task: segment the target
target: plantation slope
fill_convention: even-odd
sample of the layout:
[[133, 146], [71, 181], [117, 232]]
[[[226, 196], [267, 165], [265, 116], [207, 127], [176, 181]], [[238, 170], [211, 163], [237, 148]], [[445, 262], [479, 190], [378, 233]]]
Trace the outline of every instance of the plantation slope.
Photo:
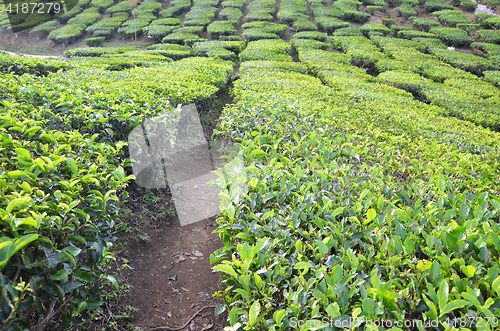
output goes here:
[[[319, 79], [305, 74], [303, 65], [287, 62], [278, 43], [273, 49], [267, 45], [250, 43], [252, 58], [244, 57], [240, 70], [240, 78], [235, 84], [236, 104], [225, 109], [217, 135], [234, 138], [241, 145], [248, 181], [248, 195], [240, 195], [237, 177], [220, 184], [232, 192], [223, 203], [225, 210], [220, 218], [218, 230], [226, 246], [214, 253], [213, 260], [223, 260], [222, 264], [213, 268], [223, 273], [228, 286], [224, 294], [230, 310], [229, 319], [234, 331], [242, 326], [254, 330], [286, 330], [303, 325], [302, 330], [325, 329], [325, 318], [339, 321], [358, 318], [394, 320], [417, 319], [445, 323], [451, 319], [469, 314], [485, 317], [500, 317], [499, 217], [500, 213], [499, 134], [456, 119], [441, 116], [442, 109], [413, 100], [412, 94], [377, 82], [365, 74], [353, 74], [355, 67], [343, 65], [347, 56], [338, 53], [339, 62], [331, 63], [332, 53], [299, 49], [300, 60], [331, 87], [323, 85]], [[488, 330], [484, 320], [476, 329]], [[258, 62], [269, 57], [278, 62]], [[260, 52], [269, 52], [260, 60]]]

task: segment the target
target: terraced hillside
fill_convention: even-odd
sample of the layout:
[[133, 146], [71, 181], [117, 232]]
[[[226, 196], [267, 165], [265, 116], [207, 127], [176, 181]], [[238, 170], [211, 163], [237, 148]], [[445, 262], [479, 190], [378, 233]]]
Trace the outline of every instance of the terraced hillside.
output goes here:
[[[65, 45], [65, 60], [34, 59], [0, 54], [0, 232], [0, 323], [12, 330], [90, 328], [95, 320], [106, 321], [103, 307], [111, 298], [102, 291], [119, 286], [112, 254], [120, 250], [121, 233], [130, 233], [132, 220], [120, 210], [134, 190], [127, 143], [129, 131], [155, 115], [176, 116], [179, 105], [198, 103], [200, 113], [216, 111], [226, 90], [232, 98], [212, 123], [214, 139], [238, 143], [245, 170], [219, 180], [221, 204], [216, 230], [223, 247], [210, 253], [210, 262], [224, 280], [223, 303], [215, 313], [227, 312], [226, 330], [452, 330], [498, 330], [500, 315], [500, 20], [495, 14], [496, 0], [478, 4], [471, 0], [383, 1], [225, 0], [115, 2], [82, 0], [69, 12], [26, 31]], [[83, 40], [94, 47], [124, 38], [132, 40], [141, 35], [152, 40], [146, 50], [129, 46], [70, 48]], [[187, 315], [167, 320], [180, 330], [188, 330]], [[20, 13], [15, 18], [28, 27], [37, 23], [36, 16]], [[10, 23], [3, 15], [0, 26], [8, 30]], [[131, 320], [124, 328], [144, 327]], [[146, 327], [164, 325], [159, 319]]]

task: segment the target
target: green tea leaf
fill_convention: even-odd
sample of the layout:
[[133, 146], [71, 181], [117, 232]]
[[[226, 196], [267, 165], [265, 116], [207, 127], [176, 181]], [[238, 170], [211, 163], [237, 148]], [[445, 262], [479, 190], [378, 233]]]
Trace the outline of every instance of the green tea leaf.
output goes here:
[[254, 325], [257, 320], [258, 317], [260, 312], [260, 304], [258, 300], [254, 302], [250, 308], [249, 315], [249, 323], [250, 325]]
[[223, 264], [219, 264], [221, 265], [218, 265], [213, 268], [214, 270], [226, 273], [232, 276], [237, 279], [238, 279], [238, 276], [234, 270], [230, 265]]
[[441, 311], [441, 316], [443, 316], [456, 309], [461, 308], [468, 304], [468, 302], [464, 300], [456, 300], [449, 302]]

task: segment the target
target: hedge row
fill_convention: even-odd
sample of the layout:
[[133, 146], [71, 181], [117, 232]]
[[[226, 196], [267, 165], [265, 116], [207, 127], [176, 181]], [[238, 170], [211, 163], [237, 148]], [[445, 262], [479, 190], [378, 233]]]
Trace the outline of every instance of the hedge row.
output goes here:
[[4, 53], [0, 53], [0, 72], [5, 74], [12, 73], [17, 75], [21, 75], [27, 73], [39, 76], [45, 76], [50, 73], [54, 73], [59, 71], [63, 71], [71, 68], [71, 65], [65, 62], [55, 60], [34, 58], [18, 57], [13, 57], [9, 55]]
[[[352, 76], [333, 77], [332, 82], [342, 80], [346, 90], [324, 86], [318, 79], [292, 71], [246, 69], [243, 62], [241, 78], [235, 83], [236, 105], [224, 110], [217, 133], [240, 144], [246, 177], [234, 176], [218, 184], [230, 193], [224, 197], [218, 231], [225, 245], [211, 256], [211, 262], [224, 261], [213, 268], [223, 274], [228, 287], [222, 295], [227, 304], [231, 328], [287, 330], [297, 328], [326, 329], [323, 321], [366, 321], [355, 324], [354, 328], [369, 329], [367, 319], [417, 319], [444, 324], [447, 318], [467, 316], [471, 311], [483, 317], [499, 316], [492, 306], [500, 295], [500, 266], [497, 260], [500, 230], [496, 221], [500, 212], [498, 147], [500, 135], [464, 122], [440, 116], [435, 107], [414, 101], [409, 93]], [[484, 169], [471, 175], [470, 162], [481, 164]], [[246, 180], [245, 192], [238, 184]], [[310, 321], [307, 326], [297, 321]]]
[[343, 19], [351, 21], [360, 22], [365, 22], [370, 19], [371, 15], [363, 12], [360, 12], [357, 8], [361, 3], [357, 1], [353, 0], [338, 0], [333, 3], [333, 6], [342, 12]]
[[249, 42], [246, 48], [239, 56], [241, 61], [254, 61], [258, 60], [279, 61], [292, 61], [291, 52], [291, 48], [289, 44], [280, 39], [274, 40], [263, 40], [253, 41]]

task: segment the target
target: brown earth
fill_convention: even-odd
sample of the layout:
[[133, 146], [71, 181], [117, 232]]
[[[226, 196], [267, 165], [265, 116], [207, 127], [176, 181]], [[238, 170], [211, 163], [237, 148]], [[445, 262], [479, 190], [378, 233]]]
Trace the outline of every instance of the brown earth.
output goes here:
[[[160, 219], [157, 225], [150, 219], [143, 220], [144, 224], [150, 224], [146, 232], [150, 239], [149, 243], [142, 240], [131, 241], [128, 250], [130, 254], [127, 258], [133, 269], [128, 269], [122, 273], [127, 283], [133, 286], [126, 303], [138, 310], [133, 319], [133, 325], [144, 330], [166, 326], [170, 328], [177, 328], [184, 325], [195, 315], [185, 328], [178, 330], [222, 330], [226, 324], [226, 314], [214, 316], [216, 306], [221, 303], [220, 299], [212, 296], [216, 292], [222, 290], [224, 286], [217, 273], [212, 272], [210, 262], [210, 253], [223, 246], [216, 234], [212, 233], [216, 226], [215, 218], [184, 226], [180, 225], [178, 218], [174, 216], [167, 219]], [[135, 215], [143, 211], [144, 205], [138, 196], [137, 200], [128, 205]], [[169, 195], [164, 193], [156, 194], [161, 200], [160, 204], [164, 201], [169, 201]], [[203, 311], [199, 312], [202, 307], [207, 307]]]
[[181, 226], [175, 210], [171, 195], [168, 189], [143, 189], [132, 183], [128, 188], [129, 198], [122, 204], [121, 230], [118, 235], [120, 244], [116, 257], [116, 264], [110, 273], [115, 275], [121, 286], [119, 293], [110, 296], [100, 308], [91, 329], [96, 330], [129, 330], [140, 331], [167, 330], [190, 331], [221, 331], [227, 324], [227, 311], [215, 317], [215, 307], [223, 302], [215, 293], [224, 289], [224, 284], [217, 273], [211, 271], [210, 254], [223, 246], [217, 235], [212, 233], [217, 226], [215, 217], [185, 226]]

